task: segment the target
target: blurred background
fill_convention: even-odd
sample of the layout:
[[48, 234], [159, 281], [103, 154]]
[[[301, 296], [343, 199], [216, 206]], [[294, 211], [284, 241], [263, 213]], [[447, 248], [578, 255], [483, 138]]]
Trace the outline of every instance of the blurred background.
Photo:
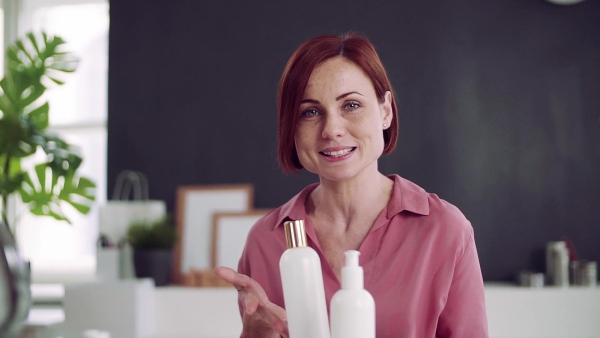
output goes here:
[[[591, 0], [572, 6], [561, 6], [542, 0], [381, 1], [376, 3], [352, 0], [339, 3], [311, 0], [294, 3], [278, 1], [181, 1], [135, 0], [110, 2], [98, 0], [4, 0], [5, 41], [31, 28], [42, 27], [63, 37], [83, 61], [74, 76], [84, 76], [87, 81], [71, 79], [59, 92], [73, 108], [51, 102], [51, 127], [83, 146], [85, 172], [97, 179], [99, 205], [111, 196], [117, 175], [124, 170], [142, 171], [148, 177], [151, 199], [165, 200], [169, 211], [174, 212], [176, 187], [186, 185], [249, 183], [254, 186], [255, 208], [272, 208], [280, 205], [318, 178], [310, 173], [283, 175], [276, 161], [276, 89], [284, 65], [295, 48], [312, 36], [327, 33], [340, 34], [351, 30], [364, 34], [374, 43], [393, 83], [399, 105], [400, 135], [396, 152], [379, 160], [382, 173], [397, 173], [459, 207], [473, 225], [485, 281], [513, 281], [519, 269], [544, 271], [546, 242], [569, 237], [581, 258], [600, 261], [600, 1]], [[22, 216], [20, 232], [21, 246], [40, 281], [94, 259], [97, 231], [97, 210], [70, 226]], [[47, 265], [46, 278], [38, 273]]]
[[545, 242], [570, 237], [580, 257], [600, 261], [600, 1], [586, 1], [573, 6], [560, 6], [541, 0], [384, 1], [369, 3], [362, 1], [333, 2], [309, 0], [291, 4], [279, 1], [250, 2], [246, 1], [176, 1], [136, 0], [111, 2], [108, 126], [108, 192], [121, 169], [141, 170], [149, 177], [151, 198], [164, 199], [172, 210], [177, 185], [224, 183], [252, 183], [255, 188], [255, 206], [261, 208], [278, 207], [318, 177], [308, 173], [283, 175], [276, 161], [276, 89], [284, 65], [295, 48], [306, 39], [324, 33], [342, 33], [352, 30], [365, 34], [374, 43], [394, 85], [399, 106], [400, 133], [397, 150], [379, 161], [382, 173], [397, 173], [458, 206], [474, 226], [484, 280], [512, 280], [520, 269], [544, 271]]

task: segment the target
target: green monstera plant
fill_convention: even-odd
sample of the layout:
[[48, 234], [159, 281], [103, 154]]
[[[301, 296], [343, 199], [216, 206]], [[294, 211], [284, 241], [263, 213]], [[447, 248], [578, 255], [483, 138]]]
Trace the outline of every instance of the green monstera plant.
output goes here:
[[[88, 213], [95, 198], [95, 182], [77, 174], [82, 160], [75, 147], [48, 131], [49, 121], [49, 104], [43, 95], [50, 86], [63, 85], [63, 76], [76, 70], [77, 60], [72, 53], [63, 51], [65, 41], [57, 36], [51, 36], [43, 32], [39, 34], [29, 33], [22, 39], [9, 46], [6, 53], [7, 67], [4, 78], [0, 82], [0, 187], [2, 223], [10, 229], [14, 229], [8, 218], [8, 202], [11, 195], [18, 195], [32, 214], [42, 216], [49, 216], [59, 220], [69, 222], [62, 207], [67, 203], [83, 214]], [[24, 170], [21, 162], [41, 149], [45, 155], [45, 160], [35, 166], [33, 170]]]

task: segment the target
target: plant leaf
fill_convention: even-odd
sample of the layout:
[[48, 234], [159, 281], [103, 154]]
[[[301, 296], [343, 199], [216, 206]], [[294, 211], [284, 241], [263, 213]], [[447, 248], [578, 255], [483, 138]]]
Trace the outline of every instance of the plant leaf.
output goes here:
[[28, 115], [32, 125], [37, 129], [42, 130], [46, 129], [49, 124], [49, 106], [48, 101], [39, 107], [31, 111]]
[[31, 136], [30, 129], [26, 122], [21, 117], [9, 115], [7, 116], [3, 116], [0, 120], [0, 154], [6, 154], [12, 157], [18, 157], [20, 158], [28, 156], [34, 153], [36, 149], [36, 145], [31, 143]]
[[73, 175], [65, 177], [64, 185], [59, 195], [60, 199], [70, 204], [82, 214], [87, 214], [91, 208], [91, 204], [95, 199], [95, 192], [96, 184], [88, 178], [83, 177], [77, 178]]
[[40, 191], [42, 192], [46, 192], [46, 168], [48, 168], [48, 164], [46, 163], [42, 163], [35, 166], [34, 169], [38, 179], [38, 181], [40, 184]]
[[49, 160], [50, 160], [49, 165], [56, 174], [63, 177], [76, 171], [82, 163], [82, 158], [74, 150], [76, 149], [58, 137], [51, 135], [40, 133], [40, 140], [37, 144], [41, 146], [48, 156]]
[[19, 191], [22, 200], [25, 204], [29, 203], [33, 201], [35, 191], [35, 187], [31, 178], [29, 174], [25, 172], [21, 188]]
[[24, 108], [33, 103], [42, 96], [46, 89], [44, 85], [40, 83], [35, 83], [30, 86], [24, 90], [20, 97], [19, 106]]
[[32, 213], [36, 215], [44, 215], [51, 216], [51, 214], [55, 214], [62, 215], [62, 211], [57, 203], [58, 199], [53, 194], [51, 189], [46, 189], [46, 170], [48, 167], [46, 163], [42, 163], [35, 166], [35, 171], [38, 184], [35, 184], [30, 175], [27, 174], [24, 179], [23, 184], [20, 191], [23, 202], [29, 204], [29, 208]]
[[7, 196], [11, 194], [16, 191], [18, 191], [22, 184], [24, 179], [25, 173], [19, 173], [9, 178], [3, 176], [1, 181], [0, 179], [0, 195]]
[[26, 34], [27, 37], [31, 43], [37, 54], [40, 54], [40, 49], [33, 33], [31, 32], [30, 32]]
[[12, 157], [9, 158], [8, 168], [6, 168], [6, 164], [7, 158], [6, 154], [2, 154], [4, 155], [0, 155], [0, 196], [7, 196], [19, 190], [25, 177], [26, 173], [21, 170], [20, 161], [18, 158]]
[[[27, 204], [32, 214], [39, 216], [49, 216], [61, 221], [66, 221], [70, 223], [67, 217], [65, 216], [61, 206], [60, 200], [54, 192], [54, 188], [57, 186], [58, 178], [52, 174], [52, 171], [46, 163], [42, 163], [35, 166], [35, 171], [38, 184], [35, 184], [30, 175], [26, 175], [20, 191], [22, 201]], [[50, 182], [51, 186], [46, 188], [46, 182]]]
[[[35, 166], [35, 171], [38, 184], [35, 184], [29, 175], [25, 174], [20, 192], [23, 202], [29, 205], [30, 210], [33, 214], [41, 216], [49, 216], [56, 219], [69, 222], [62, 209], [62, 202], [65, 202], [83, 214], [87, 214], [91, 209], [92, 202], [95, 201], [95, 183], [89, 179], [84, 177], [77, 177], [72, 173], [66, 176], [62, 185], [58, 184], [60, 176], [55, 174], [47, 162]], [[50, 187], [45, 186], [50, 179]]]

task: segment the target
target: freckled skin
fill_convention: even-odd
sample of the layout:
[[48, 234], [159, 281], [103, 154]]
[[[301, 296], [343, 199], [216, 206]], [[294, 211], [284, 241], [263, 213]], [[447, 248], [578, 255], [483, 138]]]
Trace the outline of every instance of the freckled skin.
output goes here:
[[[382, 103], [378, 100], [373, 84], [361, 68], [343, 57], [336, 57], [326, 61], [315, 68], [308, 82], [299, 111], [300, 117], [295, 137], [295, 142], [300, 162], [308, 171], [318, 174], [322, 180], [341, 181], [357, 178], [362, 175], [378, 175], [377, 160], [384, 150], [383, 125], [393, 118], [390, 104], [391, 94], [387, 92]], [[355, 149], [334, 162], [321, 152], [325, 151], [341, 150]]]

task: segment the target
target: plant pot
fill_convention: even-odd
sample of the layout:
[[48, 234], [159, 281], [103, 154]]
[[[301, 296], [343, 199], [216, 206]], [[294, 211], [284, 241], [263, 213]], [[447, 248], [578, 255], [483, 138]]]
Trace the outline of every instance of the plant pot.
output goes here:
[[164, 286], [169, 284], [172, 265], [172, 258], [173, 254], [172, 249], [139, 249], [135, 248], [133, 254], [134, 266], [137, 279], [138, 278], [153, 278], [156, 286]]
[[0, 223], [0, 337], [5, 337], [19, 332], [28, 314], [31, 304], [30, 277], [30, 267], [29, 262], [23, 260], [18, 251], [15, 240], [4, 224]]

